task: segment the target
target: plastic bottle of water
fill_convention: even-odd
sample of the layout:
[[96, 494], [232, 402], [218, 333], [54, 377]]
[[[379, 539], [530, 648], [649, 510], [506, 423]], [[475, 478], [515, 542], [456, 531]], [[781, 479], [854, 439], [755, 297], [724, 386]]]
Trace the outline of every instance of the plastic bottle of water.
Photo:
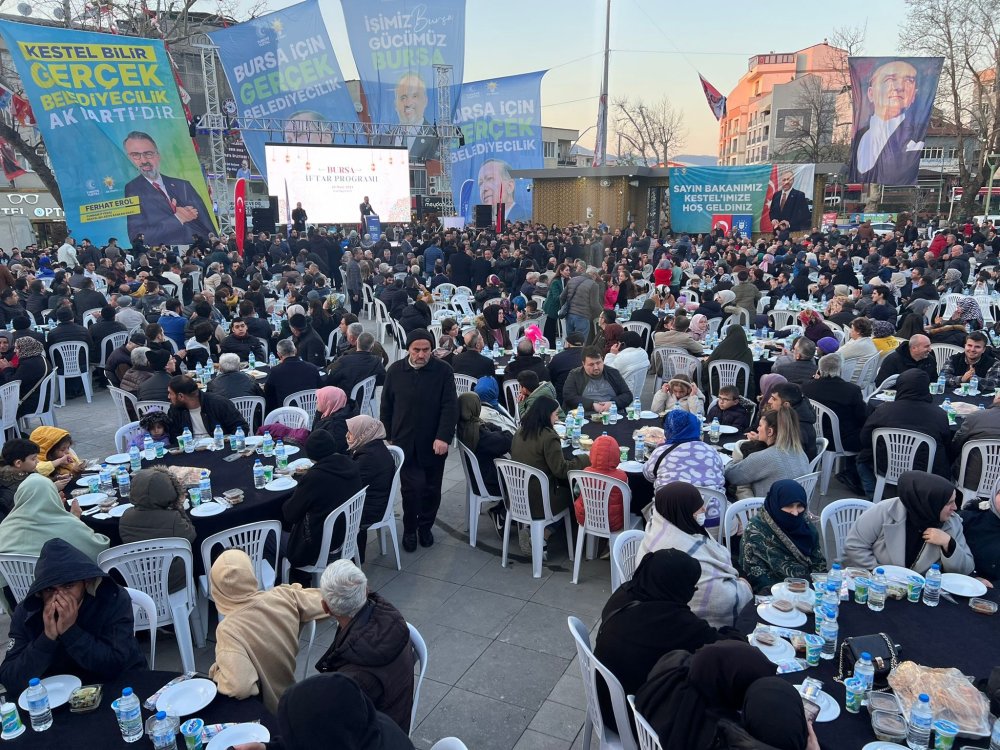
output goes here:
[[839, 631], [839, 627], [837, 619], [836, 611], [827, 606], [824, 609], [824, 619], [821, 626], [821, 635], [824, 640], [821, 653], [821, 659], [830, 660], [834, 658], [836, 654]]
[[220, 425], [216, 425], [213, 434], [214, 450], [220, 450], [224, 449], [225, 443], [224, 433]]
[[813, 609], [815, 628], [815, 634], [822, 637], [822, 624], [825, 619], [824, 610], [824, 605], [821, 596], [814, 602]]
[[185, 428], [182, 434], [184, 453], [189, 454], [193, 453], [195, 448], [192, 434], [189, 428]]
[[645, 444], [643, 438], [640, 436], [636, 436], [634, 443], [634, 460], [642, 462], [645, 458]]
[[130, 497], [130, 477], [128, 473], [124, 468], [120, 468], [117, 476], [119, 493], [120, 498], [124, 499]]
[[201, 382], [203, 377], [203, 367], [199, 362], [196, 366], [196, 376], [198, 381]]
[[1000, 718], [998, 718], [993, 726], [989, 748], [989, 750], [1000, 750]]
[[874, 571], [869, 588], [868, 607], [870, 610], [878, 612], [884, 609], [887, 590], [887, 584], [883, 568], [879, 567]]
[[268, 367], [271, 368], [275, 367], [277, 364], [277, 360], [275, 355], [273, 352], [269, 354], [268, 361]]
[[99, 483], [100, 491], [106, 494], [110, 494], [113, 490], [113, 474], [108, 464], [104, 463], [101, 467], [99, 474]]
[[246, 441], [245, 434], [242, 427], [238, 427], [235, 433], [236, 441], [236, 450], [241, 451], [245, 449], [246, 445]]
[[558, 351], [562, 351], [564, 347], [564, 343], [562, 338], [560, 337], [556, 339], [556, 350]]
[[862, 705], [867, 705], [867, 693], [872, 689], [874, 680], [874, 669], [869, 652], [863, 652], [860, 659], [855, 663], [853, 676], [864, 680], [864, 694], [862, 698]]
[[838, 597], [839, 599], [843, 585], [843, 573], [842, 566], [838, 563], [833, 563], [828, 575], [828, 583], [834, 584], [838, 593]]
[[832, 582], [828, 579], [823, 596], [823, 606], [827, 609], [832, 609], [835, 613], [834, 617], [839, 616], [839, 605], [840, 601], [839, 594], [839, 589], [836, 583]]
[[495, 359], [500, 357], [501, 355], [499, 344], [495, 342], [493, 346], [493, 356]]
[[164, 711], [160, 711], [156, 714], [151, 731], [151, 739], [155, 750], [176, 750], [176, 742], [174, 722], [168, 717]]
[[256, 358], [254, 352], [250, 351], [248, 358], [248, 364], [250, 369], [253, 369], [256, 365]]
[[209, 356], [205, 365], [205, 369], [210, 377], [214, 372], [214, 364], [213, 360], [211, 356]]
[[929, 744], [933, 715], [929, 696], [921, 692], [917, 701], [913, 703], [910, 711], [907, 729], [907, 746], [912, 750], [926, 750]]
[[200, 496], [203, 503], [212, 501], [212, 491], [210, 477], [208, 471], [202, 470], [200, 474], [199, 485]]
[[925, 583], [922, 596], [923, 603], [928, 606], [935, 607], [939, 604], [942, 577], [940, 565], [935, 562], [928, 571], [925, 577]]
[[576, 412], [576, 418], [578, 423], [582, 425], [585, 417], [584, 409], [581, 401], [578, 405]]
[[156, 455], [154, 442], [150, 436], [146, 436], [143, 441], [143, 457], [149, 461], [154, 460]]
[[140, 452], [137, 446], [132, 446], [129, 451], [130, 467], [131, 471], [137, 471], [141, 469], [141, 460], [142, 460]]
[[28, 705], [31, 726], [33, 731], [40, 732], [44, 731], [51, 727], [53, 722], [48, 694], [46, 689], [38, 677], [30, 679], [28, 688], [26, 692], [26, 701]]
[[636, 419], [638, 419], [641, 411], [642, 411], [641, 406], [641, 402], [640, 397], [636, 396], [633, 401], [632, 406]]
[[709, 431], [710, 442], [713, 444], [718, 444], [721, 432], [720, 424], [718, 418], [713, 418]]
[[277, 469], [283, 469], [287, 468], [288, 462], [286, 450], [283, 442], [280, 438], [276, 443], [275, 447], [276, 465]]
[[618, 408], [616, 402], [612, 402], [610, 406], [609, 413], [609, 420], [617, 421], [619, 416], [618, 412]]
[[274, 442], [270, 432], [265, 432], [263, 437], [262, 446], [262, 452], [265, 457], [269, 457], [273, 455], [274, 447]]
[[942, 373], [937, 380], [937, 386], [936, 390], [938, 394], [944, 394], [946, 387], [946, 378]]
[[949, 414], [953, 408], [951, 403], [950, 398], [945, 398], [942, 404], [941, 408]]
[[265, 485], [264, 467], [258, 458], [253, 465], [253, 475], [254, 487], [257, 489], [262, 489]]
[[974, 375], [970, 380], [970, 389], [973, 394], [978, 393], [979, 389], [979, 380], [978, 376]]
[[119, 724], [123, 739], [129, 743], [137, 741], [143, 737], [144, 731], [140, 702], [137, 696], [135, 696], [131, 687], [125, 687], [118, 702], [119, 710]]

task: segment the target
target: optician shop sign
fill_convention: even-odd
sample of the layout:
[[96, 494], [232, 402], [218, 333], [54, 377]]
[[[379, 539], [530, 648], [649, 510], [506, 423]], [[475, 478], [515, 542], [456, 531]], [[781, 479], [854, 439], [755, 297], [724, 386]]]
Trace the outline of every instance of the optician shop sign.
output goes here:
[[65, 221], [65, 215], [49, 192], [34, 193], [20, 192], [0, 192], [0, 215], [12, 216], [10, 215], [25, 216], [34, 220]]

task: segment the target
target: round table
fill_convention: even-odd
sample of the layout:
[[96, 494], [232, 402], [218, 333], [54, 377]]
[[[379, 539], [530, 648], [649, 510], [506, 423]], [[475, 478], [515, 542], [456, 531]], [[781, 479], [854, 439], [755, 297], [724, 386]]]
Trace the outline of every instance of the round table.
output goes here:
[[[987, 677], [995, 664], [1000, 663], [1000, 645], [996, 638], [1000, 615], [987, 616], [972, 612], [966, 598], [954, 596], [957, 605], [942, 598], [936, 608], [889, 598], [882, 612], [872, 612], [867, 606], [854, 603], [852, 594], [852, 601], [840, 603], [838, 652], [844, 637], [886, 633], [899, 648], [899, 661], [911, 661], [926, 667], [953, 667], [977, 679]], [[855, 714], [848, 713], [844, 707], [844, 686], [834, 681], [839, 661], [835, 658], [801, 672], [786, 673], [781, 678], [798, 685], [808, 676], [823, 681], [823, 690], [837, 700], [842, 710], [837, 720], [815, 724], [815, 731], [822, 747], [843, 750], [858, 750], [875, 739], [867, 709]], [[751, 603], [740, 614], [735, 627], [748, 635], [761, 620], [757, 613], [755, 604]], [[987, 737], [975, 740], [959, 737], [954, 746], [987, 747], [990, 741]], [[798, 629], [809, 634], [815, 632], [812, 615]], [[990, 588], [984, 598], [1000, 603], [1000, 592]]]
[[[19, 709], [22, 721], [26, 726], [26, 731], [19, 737], [5, 743], [6, 747], [47, 750], [64, 746], [93, 748], [126, 746], [121, 734], [116, 717], [110, 706], [111, 702], [121, 696], [123, 687], [132, 687], [142, 702], [179, 674], [165, 671], [140, 671], [124, 674], [112, 681], [104, 683], [101, 704], [93, 712], [78, 714], [70, 713], [68, 703], [53, 710], [53, 724], [48, 730], [38, 733], [32, 731], [27, 711]], [[181, 722], [196, 717], [204, 720], [205, 724], [259, 722], [276, 735], [277, 721], [257, 698], [239, 700], [218, 694], [209, 705], [190, 717], [182, 717]], [[150, 740], [145, 736], [134, 747], [150, 748]], [[143, 721], [154, 714], [142, 708]], [[185, 740], [178, 735], [178, 747], [183, 750]]]

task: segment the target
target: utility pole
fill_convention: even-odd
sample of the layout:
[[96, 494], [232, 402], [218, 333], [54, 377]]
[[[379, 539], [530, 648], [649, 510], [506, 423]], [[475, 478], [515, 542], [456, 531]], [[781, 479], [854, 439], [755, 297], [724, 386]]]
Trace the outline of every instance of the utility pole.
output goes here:
[[598, 110], [596, 142], [594, 152], [593, 166], [605, 166], [607, 159], [608, 93], [609, 83], [610, 37], [611, 0], [607, 0], [604, 57], [603, 78]]

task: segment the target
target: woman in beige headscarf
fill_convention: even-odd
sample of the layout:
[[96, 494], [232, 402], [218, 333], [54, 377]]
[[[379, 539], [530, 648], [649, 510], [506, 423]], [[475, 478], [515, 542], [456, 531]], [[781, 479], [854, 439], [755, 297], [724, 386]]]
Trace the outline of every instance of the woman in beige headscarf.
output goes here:
[[349, 456], [355, 461], [359, 468], [362, 486], [367, 488], [358, 541], [358, 549], [361, 561], [364, 562], [368, 527], [382, 519], [390, 503], [395, 498], [390, 497], [394, 477], [397, 469], [393, 453], [389, 451], [386, 441], [386, 432], [382, 422], [366, 414], [347, 418], [347, 440]]

